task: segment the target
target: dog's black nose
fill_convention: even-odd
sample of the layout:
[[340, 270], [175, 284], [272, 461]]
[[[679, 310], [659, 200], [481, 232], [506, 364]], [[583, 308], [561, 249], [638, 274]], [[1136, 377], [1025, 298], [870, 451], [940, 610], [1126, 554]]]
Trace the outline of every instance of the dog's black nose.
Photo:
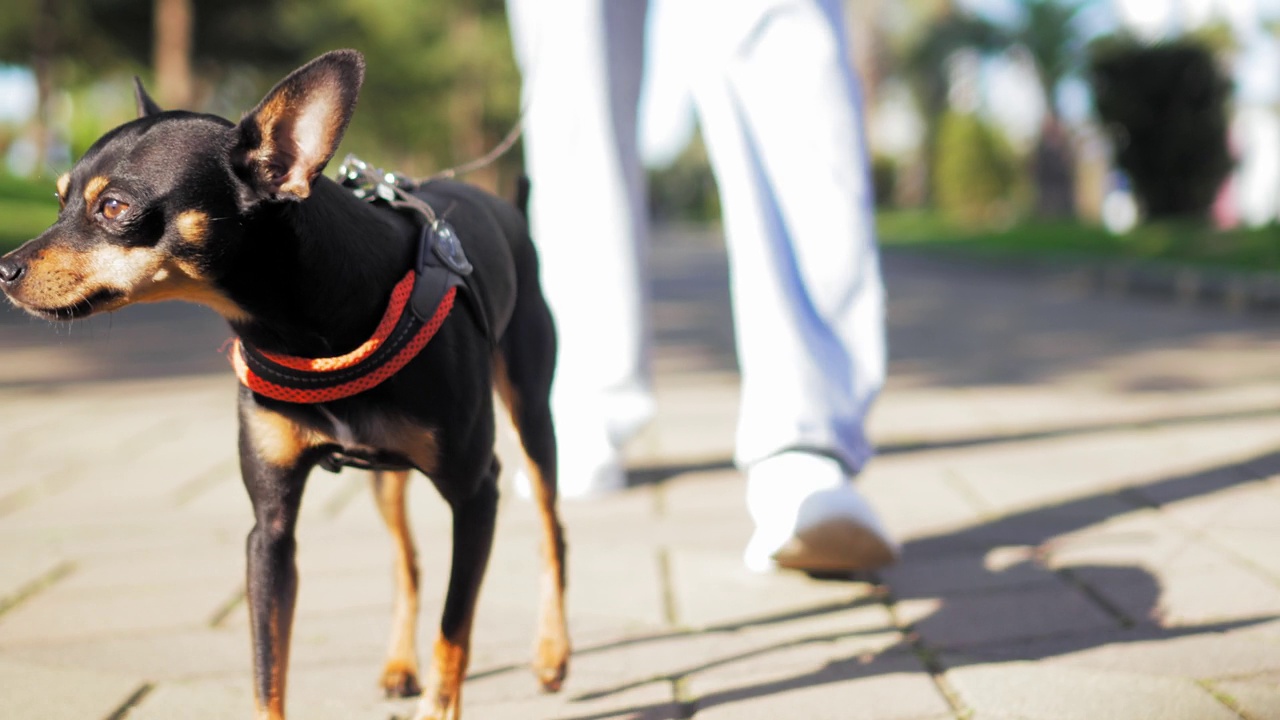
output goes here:
[[16, 282], [23, 274], [25, 266], [11, 259], [0, 259], [0, 283], [9, 284]]

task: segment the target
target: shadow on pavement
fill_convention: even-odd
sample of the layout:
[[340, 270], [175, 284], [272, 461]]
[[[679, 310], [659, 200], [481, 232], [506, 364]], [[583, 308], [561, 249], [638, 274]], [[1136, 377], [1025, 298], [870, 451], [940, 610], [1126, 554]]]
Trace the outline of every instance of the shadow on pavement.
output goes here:
[[1072, 285], [1067, 274], [1025, 273], [1009, 267], [991, 266], [941, 255], [890, 250], [882, 254], [888, 299], [890, 375], [909, 375], [924, 385], [950, 387], [1034, 384], [1114, 367], [1117, 361], [1139, 360], [1134, 366], [1124, 366], [1111, 385], [1114, 390], [1131, 393], [1166, 392], [1276, 378], [1274, 366], [1261, 362], [1227, 368], [1187, 365], [1175, 352], [1186, 349], [1217, 352], [1272, 353], [1277, 345], [1274, 318], [1234, 314], [1214, 309], [1173, 307], [1169, 302], [1111, 298]]
[[[1255, 409], [1215, 413], [1168, 415], [1153, 419], [1081, 424], [1016, 433], [978, 435], [930, 441], [889, 442], [876, 445], [876, 456], [897, 455], [929, 451], [967, 448], [1103, 434], [1119, 430], [1150, 429], [1236, 420], [1272, 418], [1280, 415], [1280, 408], [1274, 409]], [[719, 469], [713, 464], [707, 464], [706, 469]], [[695, 471], [700, 466], [691, 466], [688, 471]], [[645, 470], [650, 473], [657, 471]]]
[[[1160, 616], [1161, 587], [1156, 577], [1144, 567], [1128, 564], [1046, 564], [1062, 537], [1138, 509], [1158, 507], [1232, 488], [1280, 471], [1280, 450], [1238, 462], [1123, 489], [1103, 492], [1006, 516], [956, 532], [924, 537], [904, 544], [904, 562], [886, 572], [878, 592], [847, 602], [831, 603], [696, 629], [652, 634], [576, 649], [575, 657], [680, 637], [714, 635], [839, 613], [887, 602], [937, 600], [937, 609], [912, 622], [794, 638], [686, 666], [676, 665], [656, 677], [649, 673], [630, 682], [580, 693], [573, 700], [598, 700], [655, 682], [670, 683], [719, 667], [801, 646], [899, 630], [905, 640], [875, 653], [861, 652], [830, 661], [819, 669], [784, 678], [711, 692], [699, 697], [694, 708], [659, 704], [623, 707], [605, 713], [560, 716], [561, 720], [602, 720], [619, 716], [660, 720], [692, 717], [692, 712], [808, 687], [904, 671], [903, 658], [916, 657], [935, 676], [945, 669], [937, 653], [943, 652], [947, 668], [992, 661], [1037, 660], [1115, 644], [1160, 641], [1222, 632], [1280, 619], [1280, 615], [1255, 616], [1218, 622], [1165, 627]], [[989, 606], [988, 599], [996, 592], [1011, 594], [1026, 592], [1025, 602], [1049, 603], [1048, 615], [1019, 617], [1016, 605]], [[983, 560], [991, 549], [1026, 547], [1024, 558], [991, 570]], [[1077, 613], [1087, 605], [1095, 621], [1064, 630], [1053, 615], [1056, 609]], [[687, 471], [688, 467], [647, 469], [647, 480], [656, 483]], [[470, 680], [525, 668], [509, 666], [474, 672]], [[1054, 606], [1054, 596], [1071, 600]]]

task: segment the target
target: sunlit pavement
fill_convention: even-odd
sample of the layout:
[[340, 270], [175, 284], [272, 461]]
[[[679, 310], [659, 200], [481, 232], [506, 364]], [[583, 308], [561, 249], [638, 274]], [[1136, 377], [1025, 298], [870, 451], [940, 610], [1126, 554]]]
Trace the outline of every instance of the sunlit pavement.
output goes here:
[[[748, 574], [739, 561], [749, 530], [740, 478], [730, 465], [737, 391], [723, 254], [714, 234], [685, 231], [659, 237], [653, 259], [658, 419], [632, 447], [633, 487], [617, 496], [563, 506], [570, 545], [570, 619], [576, 651], [564, 692], [542, 696], [529, 670], [537, 593], [535, 512], [511, 492], [504, 497], [497, 544], [482, 595], [464, 706], [468, 718], [705, 718], [764, 719], [1101, 718], [1280, 719], [1280, 319], [1099, 296], [1055, 275], [1033, 275], [895, 253], [884, 258], [890, 297], [892, 377], [871, 422], [881, 453], [860, 481], [906, 549], [902, 562], [879, 576], [845, 581]], [[252, 520], [235, 461], [234, 382], [220, 349], [229, 331], [208, 311], [168, 304], [57, 328], [0, 309], [0, 718], [228, 719], [251, 716], [249, 636], [243, 594], [243, 545]], [[391, 552], [361, 472], [317, 473], [310, 482], [300, 532], [301, 589], [288, 691], [291, 718], [409, 718], [414, 701], [383, 701], [377, 686], [391, 616]], [[449, 518], [428, 482], [410, 491], [424, 582], [422, 647], [429, 647], [446, 579]]]

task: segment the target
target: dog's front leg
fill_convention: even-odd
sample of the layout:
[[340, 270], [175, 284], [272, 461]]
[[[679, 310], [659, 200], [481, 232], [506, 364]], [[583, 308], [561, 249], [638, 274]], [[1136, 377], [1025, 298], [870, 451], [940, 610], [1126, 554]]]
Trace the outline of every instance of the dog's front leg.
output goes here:
[[255, 524], [247, 539], [247, 596], [250, 613], [253, 650], [256, 720], [282, 720], [284, 716], [285, 694], [291, 630], [298, 585], [295, 557], [295, 528], [306, 478], [314, 462], [308, 456], [299, 431], [282, 416], [242, 403], [240, 449], [242, 476], [254, 509]]
[[479, 590], [492, 547], [498, 500], [497, 481], [499, 466], [495, 458], [474, 493], [470, 497], [450, 500], [453, 520], [451, 573], [439, 635], [434, 646], [432, 670], [428, 687], [421, 700], [415, 720], [456, 720], [460, 719], [461, 691], [467, 668], [471, 633]]

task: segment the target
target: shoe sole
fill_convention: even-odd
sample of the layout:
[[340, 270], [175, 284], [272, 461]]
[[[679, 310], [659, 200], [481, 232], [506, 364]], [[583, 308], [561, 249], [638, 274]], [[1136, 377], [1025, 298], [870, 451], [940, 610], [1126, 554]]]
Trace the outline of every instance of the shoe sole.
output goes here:
[[778, 567], [809, 572], [846, 572], [875, 570], [891, 564], [897, 560], [897, 552], [877, 533], [855, 521], [843, 518], [818, 523], [799, 532], [771, 556]]

